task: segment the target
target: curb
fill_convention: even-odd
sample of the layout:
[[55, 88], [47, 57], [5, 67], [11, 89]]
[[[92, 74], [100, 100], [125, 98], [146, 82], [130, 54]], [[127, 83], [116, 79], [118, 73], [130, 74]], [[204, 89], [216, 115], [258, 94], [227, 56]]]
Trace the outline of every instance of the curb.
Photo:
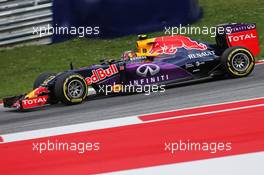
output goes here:
[[264, 59], [260, 60], [256, 60], [255, 63], [258, 64], [263, 64], [264, 63]]

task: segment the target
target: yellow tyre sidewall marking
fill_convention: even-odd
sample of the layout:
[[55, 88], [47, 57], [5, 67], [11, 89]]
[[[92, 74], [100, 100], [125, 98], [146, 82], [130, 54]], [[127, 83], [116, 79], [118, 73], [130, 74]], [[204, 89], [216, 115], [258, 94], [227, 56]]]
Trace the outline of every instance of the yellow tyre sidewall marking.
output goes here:
[[[229, 71], [233, 74], [237, 76], [244, 76], [248, 74], [250, 72], [254, 65], [254, 59], [253, 55], [247, 50], [245, 49], [236, 49], [230, 53], [227, 59], [227, 66]], [[251, 62], [247, 69], [246, 69], [245, 73], [240, 73], [234, 70], [232, 70], [230, 62], [232, 62], [233, 55], [237, 52], [240, 52], [238, 51], [246, 52], [248, 55]]]
[[[73, 75], [69, 76], [64, 82], [63, 87], [63, 91], [65, 98], [70, 102], [74, 102], [72, 103], [77, 102], [75, 103], [83, 101], [87, 96], [87, 93], [88, 89], [86, 83], [83, 78], [82, 76], [78, 75]], [[67, 94], [67, 84], [70, 79], [71, 79], [73, 78], [77, 78], [79, 79], [84, 83], [85, 87], [85, 94], [83, 98], [75, 99], [70, 99]]]

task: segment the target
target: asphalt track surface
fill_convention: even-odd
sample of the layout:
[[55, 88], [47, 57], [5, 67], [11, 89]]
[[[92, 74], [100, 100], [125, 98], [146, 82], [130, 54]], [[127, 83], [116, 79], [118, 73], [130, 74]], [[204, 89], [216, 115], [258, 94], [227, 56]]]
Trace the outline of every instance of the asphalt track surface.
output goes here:
[[151, 113], [197, 106], [241, 100], [253, 98], [264, 97], [264, 64], [260, 65], [257, 65], [254, 72], [249, 77], [238, 79], [229, 79], [213, 80], [174, 87], [167, 89], [165, 93], [153, 93], [148, 96], [141, 94], [126, 95], [110, 97], [102, 97], [96, 98], [92, 97], [82, 104], [73, 106], [65, 106], [61, 104], [42, 108], [27, 112], [21, 112], [11, 109], [4, 109], [1, 105], [0, 110], [0, 134], [4, 134], [31, 130], [47, 128], [79, 123], [96, 121], [137, 115]]

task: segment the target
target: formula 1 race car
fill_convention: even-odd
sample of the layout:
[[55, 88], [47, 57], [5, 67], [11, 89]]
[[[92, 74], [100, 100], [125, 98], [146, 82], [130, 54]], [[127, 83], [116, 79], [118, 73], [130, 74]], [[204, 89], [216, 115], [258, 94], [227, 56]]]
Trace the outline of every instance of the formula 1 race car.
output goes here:
[[140, 35], [137, 43], [137, 52], [130, 51], [123, 54], [122, 58], [117, 61], [113, 60], [104, 60], [99, 64], [77, 69], [71, 69], [57, 74], [51, 73], [42, 73], [35, 81], [32, 92], [23, 95], [11, 97], [3, 99], [4, 107], [23, 109], [27, 109], [60, 102], [70, 105], [82, 103], [88, 95], [88, 88], [92, 86], [99, 95], [103, 92], [103, 87], [111, 87], [112, 93], [120, 92], [124, 86], [133, 87], [151, 85], [167, 85], [210, 77], [221, 76], [226, 76], [237, 78], [248, 76], [253, 71], [255, 64], [255, 57], [260, 51], [258, 38], [255, 24], [241, 24], [225, 24], [217, 26], [218, 29], [223, 28], [222, 33], [218, 32], [216, 39], [216, 44], [208, 44], [203, 42], [199, 42], [187, 37], [179, 35], [171, 36], [163, 36], [149, 39], [146, 35]]

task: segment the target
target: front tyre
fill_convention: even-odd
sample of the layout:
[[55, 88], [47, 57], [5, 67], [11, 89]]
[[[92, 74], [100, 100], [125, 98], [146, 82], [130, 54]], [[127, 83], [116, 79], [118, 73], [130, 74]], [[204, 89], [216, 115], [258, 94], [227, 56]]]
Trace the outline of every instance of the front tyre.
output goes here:
[[[35, 81], [33, 85], [33, 89], [35, 89], [39, 87], [44, 84], [52, 78], [56, 76], [56, 74], [51, 72], [47, 72], [40, 74], [35, 80]], [[54, 94], [53, 89], [52, 89], [50, 93], [50, 95], [48, 101], [49, 104], [57, 104], [59, 102], [57, 98], [56, 98]]]
[[63, 103], [68, 105], [72, 105], [82, 103], [85, 98], [86, 98], [88, 90], [85, 80], [81, 75], [74, 73], [67, 73], [63, 75], [61, 75], [56, 82], [54, 91], [57, 98], [58, 99]]
[[39, 87], [40, 86], [51, 77], [56, 76], [56, 74], [54, 73], [48, 72], [47, 72], [40, 74], [35, 80], [35, 81], [33, 85], [33, 89], [35, 89]]
[[251, 52], [247, 49], [242, 47], [231, 47], [227, 49], [226, 49], [222, 55], [221, 57], [221, 61], [224, 68], [227, 74], [232, 77], [236, 78], [245, 77], [249, 75], [254, 70], [255, 64], [255, 59]]

